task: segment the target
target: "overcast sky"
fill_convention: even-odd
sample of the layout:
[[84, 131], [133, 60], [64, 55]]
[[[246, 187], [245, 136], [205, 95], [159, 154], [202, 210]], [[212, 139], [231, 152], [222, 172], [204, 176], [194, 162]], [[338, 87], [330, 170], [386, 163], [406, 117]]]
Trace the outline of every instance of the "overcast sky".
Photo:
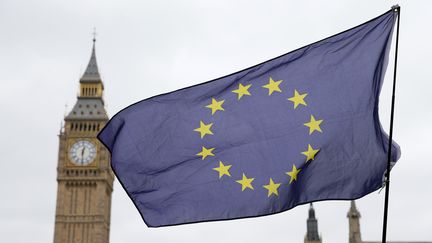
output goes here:
[[[79, 79], [89, 61], [93, 27], [97, 28], [97, 60], [105, 86], [105, 99], [110, 117], [129, 104], [145, 98], [226, 75], [355, 26], [387, 11], [394, 4], [399, 3], [402, 8], [401, 17], [400, 44], [394, 138], [402, 147], [402, 156], [392, 173], [389, 214], [388, 240], [432, 240], [432, 185], [430, 181], [432, 166], [430, 155], [432, 88], [431, 70], [432, 42], [431, 18], [432, 0], [396, 1], [391, 0], [263, 1], [202, 1], [108, 1], [0, 0], [0, 129], [0, 242], [51, 242], [53, 237], [57, 183], [56, 172], [58, 149], [58, 134], [65, 112], [70, 110], [76, 100]], [[280, 214], [259, 218], [151, 229], [146, 227], [132, 203], [117, 181], [114, 187], [111, 223], [111, 243], [136, 242], [277, 242], [302, 243], [306, 230], [307, 205]], [[316, 203], [315, 207], [323, 243], [348, 243], [348, 221], [346, 217], [350, 202], [331, 201]], [[358, 200], [363, 240], [381, 240], [384, 193], [373, 193]], [[381, 98], [380, 115], [384, 128], [388, 131], [393, 63], [390, 62]]]

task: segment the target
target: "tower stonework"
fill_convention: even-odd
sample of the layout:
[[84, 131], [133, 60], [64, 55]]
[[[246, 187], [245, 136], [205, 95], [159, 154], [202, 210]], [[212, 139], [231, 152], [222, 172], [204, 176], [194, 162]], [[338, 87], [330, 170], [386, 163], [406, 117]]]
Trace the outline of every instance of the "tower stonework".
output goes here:
[[318, 232], [318, 224], [317, 220], [315, 216], [315, 211], [313, 207], [312, 202], [310, 205], [308, 217], [307, 222], [307, 232], [305, 236], [304, 243], [322, 243], [322, 240]]
[[359, 221], [361, 216], [359, 212], [356, 207], [355, 201], [351, 201], [351, 204], [349, 212], [348, 211], [347, 216], [349, 220], [349, 243], [362, 243], [361, 237], [360, 226], [360, 221]]
[[108, 120], [108, 116], [104, 107], [103, 93], [104, 87], [99, 74], [95, 53], [95, 39], [93, 45], [91, 57], [85, 72], [79, 82], [80, 88], [76, 103], [71, 111], [65, 118], [65, 123], [59, 135], [59, 148], [57, 172], [58, 187], [55, 220], [54, 243], [109, 243], [111, 198], [114, 176], [111, 170], [109, 152], [96, 138], [97, 133], [102, 129]]

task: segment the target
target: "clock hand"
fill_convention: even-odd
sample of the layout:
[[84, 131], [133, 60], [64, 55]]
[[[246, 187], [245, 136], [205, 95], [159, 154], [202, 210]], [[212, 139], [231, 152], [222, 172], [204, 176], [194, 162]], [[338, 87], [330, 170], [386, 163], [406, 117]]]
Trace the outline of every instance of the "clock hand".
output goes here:
[[84, 157], [84, 153], [85, 147], [83, 147], [81, 151], [81, 164], [83, 164]]

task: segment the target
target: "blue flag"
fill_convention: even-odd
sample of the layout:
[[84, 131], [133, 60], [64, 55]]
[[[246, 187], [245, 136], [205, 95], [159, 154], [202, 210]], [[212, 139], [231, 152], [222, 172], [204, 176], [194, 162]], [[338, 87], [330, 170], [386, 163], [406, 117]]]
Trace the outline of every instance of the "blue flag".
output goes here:
[[[147, 226], [154, 227], [206, 221], [232, 219], [268, 215], [288, 210], [298, 205], [321, 200], [345, 200], [359, 198], [380, 188], [382, 184], [387, 162], [388, 138], [381, 126], [378, 115], [378, 102], [387, 62], [393, 28], [397, 16], [392, 10], [378, 17], [351, 29], [233, 74], [207, 82], [143, 100], [124, 109], [113, 117], [97, 137], [110, 151], [113, 171], [139, 211]], [[400, 155], [400, 148], [393, 142], [392, 160], [397, 161]]]

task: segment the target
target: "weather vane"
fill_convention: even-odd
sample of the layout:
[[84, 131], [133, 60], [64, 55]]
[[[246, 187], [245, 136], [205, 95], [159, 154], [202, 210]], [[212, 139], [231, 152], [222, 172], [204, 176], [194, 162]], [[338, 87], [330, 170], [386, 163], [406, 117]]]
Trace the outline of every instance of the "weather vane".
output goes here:
[[97, 32], [96, 31], [96, 27], [94, 27], [93, 30], [92, 34], [93, 36], [93, 42], [97, 41], [96, 40]]

